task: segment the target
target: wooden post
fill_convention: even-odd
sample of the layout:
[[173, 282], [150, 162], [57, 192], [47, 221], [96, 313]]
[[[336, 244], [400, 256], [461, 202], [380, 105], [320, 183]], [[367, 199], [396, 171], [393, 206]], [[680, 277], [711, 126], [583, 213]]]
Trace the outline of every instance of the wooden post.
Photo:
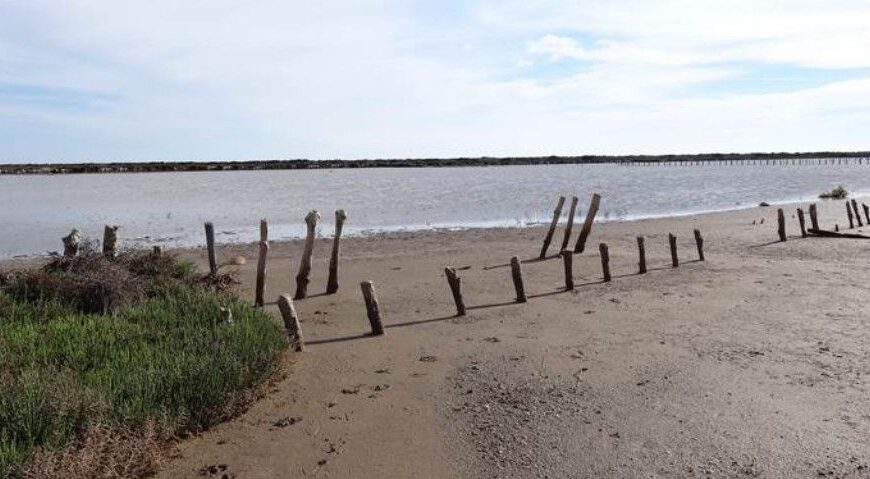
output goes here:
[[637, 242], [639, 254], [639, 274], [643, 274], [647, 273], [646, 260], [645, 251], [644, 236], [637, 236]]
[[601, 196], [595, 192], [592, 197], [591, 203], [588, 211], [585, 220], [574, 249], [574, 253], [582, 253], [585, 248], [585, 244], [592, 227], [595, 217], [599, 208]]
[[61, 238], [64, 246], [64, 257], [72, 257], [77, 256], [81, 248], [82, 236], [78, 229], [72, 229], [68, 236]]
[[372, 335], [383, 335], [384, 333], [378, 300], [374, 288], [372, 281], [365, 281], [360, 284], [365, 303], [366, 304], [367, 314], [372, 330]]
[[703, 245], [704, 241], [699, 229], [694, 229], [694, 235], [698, 251], [699, 261], [705, 261], [705, 258], [703, 249]]
[[301, 258], [299, 270], [296, 277], [296, 292], [294, 296], [294, 300], [302, 299], [306, 297], [307, 293], [307, 287], [309, 283], [309, 276], [311, 269], [311, 263], [316, 232], [316, 226], [320, 216], [316, 210], [312, 210], [306, 215], [305, 220], [307, 228], [307, 232], [302, 259]]
[[264, 295], [266, 271], [266, 263], [269, 246], [268, 242], [261, 240], [259, 244], [259, 254], [256, 275], [255, 300], [255, 306], [262, 307], [264, 304]]
[[524, 288], [520, 261], [518, 257], [514, 256], [510, 260], [512, 276], [516, 292], [516, 302], [521, 303], [525, 303], [527, 299]]
[[846, 201], [847, 217], [848, 215], [849, 227], [850, 229], [854, 228], [854, 222], [852, 210], [850, 206], [848, 201]]
[[563, 259], [565, 279], [565, 290], [574, 290], [573, 269], [573, 252], [564, 248], [560, 253]]
[[299, 320], [292, 300], [289, 294], [281, 294], [278, 299], [278, 305], [284, 324], [286, 331], [296, 352], [302, 352], [304, 349], [304, 340]]
[[870, 225], [870, 207], [869, 207], [864, 203], [862, 203], [863, 210], [865, 215], [865, 219], [867, 224]]
[[158, 256], [162, 255], [162, 247], [159, 245], [153, 245], [152, 250], [153, 255]]
[[560, 196], [555, 209], [553, 213], [553, 217], [548, 231], [545, 237], [539, 257], [540, 259], [544, 259], [546, 257], [546, 253], [555, 232], [559, 219], [561, 215], [561, 211], [566, 200], [564, 196]]
[[851, 202], [852, 207], [856, 221], [858, 227], [862, 227], [863, 223], [858, 207], [856, 199], [852, 199]]
[[210, 222], [205, 222], [205, 230], [208, 254], [209, 270], [211, 275], [217, 275], [217, 263], [215, 249], [214, 224]]
[[777, 210], [778, 230], [778, 234], [781, 242], [787, 241], [785, 226], [785, 221], [784, 212], [781, 208]]
[[819, 226], [817, 212], [817, 207], [815, 203], [814, 203], [809, 206], [809, 212], [811, 223], [812, 229], [819, 230]]
[[805, 218], [803, 209], [799, 208], [797, 208], [798, 220], [802, 238], [806, 238], [807, 236], [805, 224]]
[[340, 240], [344, 222], [348, 218], [344, 210], [335, 210], [335, 232], [333, 240], [332, 252], [330, 258], [329, 269], [329, 273], [326, 292], [328, 294], [334, 294], [339, 288], [338, 276], [340, 252]]
[[445, 270], [445, 274], [447, 278], [449, 286], [451, 290], [457, 311], [457, 316], [462, 316], [466, 315], [466, 309], [461, 291], [461, 279], [457, 274], [455, 268], [451, 267], [447, 267]]
[[678, 257], [677, 250], [676, 236], [669, 233], [669, 242], [672, 261], [672, 267], [677, 268], [679, 265], [679, 261]]
[[105, 225], [104, 232], [102, 249], [104, 256], [111, 258], [115, 258], [117, 255], [117, 234], [118, 226]]
[[609, 265], [609, 252], [607, 244], [603, 243], [600, 243], [599, 248], [601, 262], [603, 275], [603, 281], [607, 282], [611, 281], [611, 277]]
[[260, 222], [260, 240], [261, 242], [266, 241], [268, 241], [268, 223], [266, 218], [262, 218]]
[[[572, 196], [571, 204], [569, 208], [569, 213], [561, 247], [559, 251], [565, 251], [568, 247], [569, 243], [577, 207], [579, 200], [577, 196]], [[870, 220], [867, 221], [870, 223]]]

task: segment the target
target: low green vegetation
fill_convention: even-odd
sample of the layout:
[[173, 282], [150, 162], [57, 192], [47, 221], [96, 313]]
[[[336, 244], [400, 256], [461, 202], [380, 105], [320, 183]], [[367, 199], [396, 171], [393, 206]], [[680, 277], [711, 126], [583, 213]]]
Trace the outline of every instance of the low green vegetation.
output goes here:
[[[260, 383], [275, 371], [286, 342], [280, 328], [265, 313], [242, 302], [197, 277], [192, 266], [166, 255], [135, 253], [111, 259], [91, 253], [71, 259], [56, 259], [43, 268], [1, 275], [0, 287], [0, 477], [65, 477], [65, 471], [86, 468], [82, 475], [106, 477], [147, 474], [149, 465], [140, 444], [165, 443], [166, 439], [202, 429], [231, 415]], [[233, 322], [223, 321], [220, 307], [231, 309]], [[127, 463], [113, 465], [113, 454], [123, 454]], [[129, 460], [133, 452], [142, 455], [138, 461]]]
[[849, 194], [847, 190], [841, 185], [828, 192], [824, 192], [819, 195], [819, 198], [824, 199], [843, 199], [847, 198]]

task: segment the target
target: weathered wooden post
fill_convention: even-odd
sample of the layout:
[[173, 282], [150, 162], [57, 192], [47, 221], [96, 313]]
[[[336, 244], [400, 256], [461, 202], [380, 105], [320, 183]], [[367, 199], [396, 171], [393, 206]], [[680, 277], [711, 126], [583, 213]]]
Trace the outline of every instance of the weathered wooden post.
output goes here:
[[777, 210], [778, 230], [778, 234], [781, 242], [787, 241], [785, 226], [785, 221], [784, 212], [781, 208]]
[[445, 268], [445, 273], [455, 304], [457, 311], [457, 316], [462, 316], [466, 315], [466, 309], [461, 291], [461, 279], [458, 275], [455, 268], [451, 267]]
[[576, 210], [579, 200], [577, 196], [572, 196], [571, 204], [569, 208], [569, 213], [567, 222], [560, 251], [563, 251], [567, 249], [569, 244], [573, 226], [574, 220], [576, 214]]
[[609, 252], [607, 244], [601, 242], [599, 246], [600, 258], [602, 267], [603, 277], [603, 281], [607, 282], [611, 281], [611, 277], [609, 265]]
[[694, 229], [694, 235], [698, 251], [699, 261], [705, 261], [704, 251], [703, 250], [703, 245], [704, 241], [699, 229]]
[[594, 219], [599, 208], [601, 196], [595, 192], [592, 197], [591, 203], [574, 249], [574, 253], [582, 253], [584, 250], [586, 241], [593, 225]]
[[[870, 225], [870, 207], [864, 203], [862, 203], [863, 210], [865, 215], [865, 219], [867, 224]], [[870, 162], [867, 163], [870, 164]]]
[[539, 257], [540, 259], [544, 259], [548, 248], [551, 242], [560, 217], [562, 209], [566, 199], [564, 196], [560, 196], [555, 209], [553, 213], [553, 217], [548, 231], [545, 237]]
[[210, 222], [206, 222], [204, 226], [205, 228], [208, 256], [210, 275], [216, 275], [218, 270], [215, 249], [214, 225]]
[[281, 294], [278, 299], [278, 305], [286, 331], [296, 352], [302, 352], [304, 349], [304, 340], [299, 320], [292, 300], [289, 294]]
[[264, 295], [266, 272], [266, 265], [269, 246], [268, 241], [261, 240], [259, 243], [259, 254], [256, 274], [255, 297], [255, 306], [262, 307], [264, 304]]
[[329, 273], [326, 292], [328, 294], [333, 294], [338, 291], [339, 285], [338, 278], [340, 254], [340, 240], [344, 222], [348, 218], [344, 210], [335, 210], [335, 232], [333, 240], [332, 252], [330, 258], [329, 269]]
[[669, 242], [672, 261], [672, 267], [677, 268], [679, 265], [679, 261], [677, 253], [677, 247], [676, 236], [670, 233], [669, 234]]
[[854, 199], [852, 199], [851, 202], [852, 207], [856, 221], [858, 227], [862, 227], [863, 226], [863, 222], [857, 205], [857, 201]]
[[510, 261], [513, 282], [516, 290], [516, 302], [521, 303], [525, 303], [527, 299], [524, 288], [520, 261], [518, 257], [514, 256]]
[[849, 227], [850, 229], [854, 228], [854, 222], [852, 210], [850, 206], [848, 201], [846, 201], [847, 217], [848, 215]]
[[372, 281], [365, 281], [360, 284], [366, 307], [368, 317], [372, 331], [372, 335], [383, 335], [384, 331], [382, 321], [379, 304]]
[[639, 274], [644, 274], [647, 272], [645, 251], [644, 236], [637, 236], [637, 242], [639, 254]]
[[62, 238], [62, 240], [64, 247], [64, 257], [72, 257], [77, 256], [81, 248], [82, 236], [78, 229], [72, 229], [69, 235]]
[[316, 232], [316, 226], [320, 216], [316, 210], [312, 210], [306, 215], [305, 220], [307, 228], [307, 232], [302, 259], [301, 258], [299, 270], [296, 277], [296, 282], [297, 286], [294, 300], [302, 299], [306, 297], [307, 293], [307, 287], [309, 283], [309, 277], [311, 269], [311, 263]]
[[260, 221], [260, 241], [268, 241], [268, 223], [266, 218], [262, 218]]
[[806, 238], [807, 236], [805, 224], [805, 219], [804, 212], [802, 208], [797, 208], [797, 212], [799, 224], [800, 229], [802, 238]]
[[102, 250], [105, 257], [114, 258], [117, 256], [117, 234], [118, 226], [105, 225], [104, 231]]
[[811, 223], [812, 229], [816, 230], [820, 229], [819, 226], [817, 212], [817, 205], [814, 203], [809, 205], [809, 212]]
[[163, 251], [162, 252], [162, 247], [159, 245], [153, 245], [152, 250], [153, 255], [156, 256], [161, 256]]
[[560, 253], [563, 259], [564, 270], [565, 278], [565, 290], [574, 290], [573, 269], [573, 252], [564, 248]]

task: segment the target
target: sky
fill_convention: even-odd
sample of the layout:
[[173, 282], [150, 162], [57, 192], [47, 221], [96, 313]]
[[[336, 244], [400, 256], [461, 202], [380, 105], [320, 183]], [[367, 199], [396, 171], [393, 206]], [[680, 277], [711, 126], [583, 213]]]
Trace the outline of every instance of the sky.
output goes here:
[[870, 150], [870, 3], [866, 0], [402, 0], [236, 1], [0, 0], [0, 162], [133, 161], [366, 158], [850, 150]]

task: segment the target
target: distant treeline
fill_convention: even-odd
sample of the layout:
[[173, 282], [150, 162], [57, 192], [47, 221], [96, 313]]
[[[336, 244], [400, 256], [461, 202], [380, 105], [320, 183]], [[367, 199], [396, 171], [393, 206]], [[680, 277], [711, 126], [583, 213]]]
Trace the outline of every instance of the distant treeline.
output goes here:
[[860, 158], [870, 157], [870, 151], [858, 152], [752, 153], [717, 153], [682, 155], [632, 155], [610, 156], [593, 155], [573, 156], [515, 157], [496, 158], [492, 157], [437, 159], [405, 159], [313, 160], [305, 159], [250, 161], [204, 162], [137, 162], [42, 164], [0, 164], [0, 174], [60, 174], [93, 173], [154, 172], [264, 170], [322, 169], [347, 168], [387, 168], [446, 167], [569, 164], [625, 163], [720, 162], [785, 159], [801, 159]]

